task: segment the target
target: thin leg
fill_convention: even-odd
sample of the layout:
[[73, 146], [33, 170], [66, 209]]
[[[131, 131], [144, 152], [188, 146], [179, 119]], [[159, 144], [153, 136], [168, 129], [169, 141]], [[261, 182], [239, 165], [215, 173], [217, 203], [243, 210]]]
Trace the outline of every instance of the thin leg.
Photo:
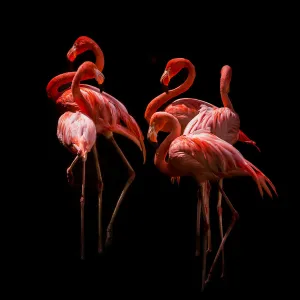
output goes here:
[[71, 164], [67, 169], [67, 179], [69, 183], [70, 184], [72, 185], [74, 181], [73, 173], [72, 170], [76, 163], [80, 157], [79, 153], [75, 158]]
[[226, 232], [220, 245], [209, 272], [208, 277], [205, 283], [207, 283], [209, 280], [210, 282], [211, 275], [212, 273], [218, 258], [224, 246], [224, 244], [230, 233], [236, 221], [239, 217], [239, 215], [237, 211], [236, 211], [225, 193], [222, 188], [218, 185], [218, 187], [222, 194], [226, 202], [230, 208], [233, 214], [232, 219], [232, 221]]
[[[221, 241], [223, 240], [223, 233], [222, 216], [222, 194], [219, 189], [218, 194], [218, 199], [217, 210], [219, 218], [219, 227], [220, 231]], [[224, 275], [224, 267], [225, 263], [224, 254], [224, 247], [222, 250], [222, 268], [221, 279]], [[219, 185], [222, 189], [223, 187], [223, 180], [222, 178], [219, 182]]]
[[129, 177], [122, 191], [115, 208], [110, 221], [107, 228], [107, 234], [105, 244], [107, 246], [111, 243], [112, 237], [112, 233], [113, 223], [115, 219], [120, 206], [129, 187], [133, 181], [135, 177], [135, 172], [126, 158], [122, 151], [119, 147], [112, 135], [109, 139], [115, 147], [120, 156], [127, 167], [129, 172]]
[[196, 229], [196, 251], [195, 255], [198, 256], [200, 256], [200, 229], [201, 215], [202, 205], [201, 186], [198, 190], [197, 194], [198, 194], [197, 208], [197, 212]]
[[96, 143], [93, 148], [93, 151], [95, 159], [97, 175], [98, 183], [98, 253], [102, 253], [103, 249], [102, 238], [102, 205], [103, 203], [102, 199], [103, 187], [103, 183], [98, 155], [96, 145]]
[[86, 161], [86, 157], [82, 157], [83, 164], [82, 173], [82, 186], [80, 203], [81, 217], [81, 259], [84, 259], [85, 254], [84, 251], [84, 242], [85, 244], [84, 237], [84, 215], [85, 197], [85, 171]]
[[211, 243], [211, 237], [210, 218], [209, 202], [210, 192], [210, 183], [207, 181], [202, 184], [202, 196], [205, 213], [206, 222], [207, 230], [207, 237], [208, 241], [207, 252], [211, 252], [212, 251], [211, 248], [212, 248]]
[[[202, 280], [201, 291], [203, 291], [205, 286], [206, 270], [207, 253], [208, 243], [208, 228], [206, 212], [204, 209], [202, 212], [202, 214], [204, 222], [204, 232], [203, 249], [203, 253], [202, 270]], [[203, 196], [203, 189], [202, 191], [202, 198]]]

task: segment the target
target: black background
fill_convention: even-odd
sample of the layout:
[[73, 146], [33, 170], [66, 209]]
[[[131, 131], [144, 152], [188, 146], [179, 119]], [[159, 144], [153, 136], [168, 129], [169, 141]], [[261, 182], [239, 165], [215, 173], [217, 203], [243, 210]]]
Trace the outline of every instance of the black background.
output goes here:
[[[162, 91], [159, 79], [168, 60], [177, 57], [187, 58], [195, 65], [197, 74], [193, 86], [180, 97], [192, 97], [207, 101], [218, 106], [222, 105], [219, 93], [220, 68], [225, 64], [231, 65], [233, 72], [230, 95], [233, 105], [241, 120], [241, 129], [262, 149], [260, 154], [254, 147], [239, 142], [235, 145], [245, 157], [257, 166], [276, 186], [279, 197], [272, 200], [266, 195], [262, 200], [255, 183], [250, 177], [228, 179], [224, 181], [224, 189], [240, 215], [240, 219], [236, 224], [225, 245], [225, 279], [219, 280], [220, 266], [216, 268], [212, 281], [202, 295], [209, 296], [219, 292], [238, 293], [242, 298], [249, 293], [259, 294], [263, 293], [272, 294], [289, 291], [292, 284], [291, 223], [292, 204], [288, 198], [287, 166], [285, 162], [286, 144], [280, 140], [283, 117], [282, 106], [277, 104], [283, 96], [279, 90], [274, 90], [282, 74], [277, 74], [276, 61], [285, 59], [274, 46], [285, 41], [273, 27], [273, 31], [268, 26], [258, 29], [249, 27], [241, 28], [234, 22], [228, 24], [224, 21], [199, 24], [181, 20], [171, 26], [171, 16], [165, 15], [155, 21], [156, 25], [129, 18], [114, 25], [113, 18], [94, 20], [85, 23], [78, 20], [65, 28], [63, 20], [59, 18], [47, 27], [45, 58], [40, 75], [41, 86], [45, 88], [40, 97], [45, 102], [47, 114], [47, 169], [48, 179], [43, 201], [47, 208], [46, 228], [37, 226], [37, 240], [46, 239], [47, 252], [40, 261], [42, 265], [49, 262], [52, 268], [44, 267], [49, 276], [52, 288], [62, 284], [75, 291], [82, 284], [88, 290], [97, 290], [101, 293], [110, 287], [109, 292], [119, 291], [139, 294], [142, 299], [152, 291], [156, 293], [162, 289], [169, 292], [185, 291], [186, 295], [195, 291], [200, 295], [201, 279], [201, 259], [194, 256], [195, 242], [197, 187], [192, 178], [182, 178], [179, 187], [158, 171], [153, 164], [154, 150], [145, 138], [147, 161], [143, 166], [141, 152], [132, 142], [115, 134], [116, 140], [136, 172], [136, 178], [129, 190], [116, 219], [112, 246], [99, 256], [97, 252], [97, 194], [93, 156], [89, 155], [87, 164], [86, 245], [86, 261], [80, 261], [80, 215], [79, 206], [81, 173], [79, 162], [75, 172], [77, 187], [73, 188], [67, 184], [66, 169], [74, 158], [58, 141], [55, 133], [59, 115], [52, 100], [48, 99], [45, 90], [48, 81], [54, 76], [71, 70], [65, 55], [76, 39], [83, 34], [95, 40], [104, 52], [105, 91], [120, 100], [139, 124], [145, 136], [148, 128], [147, 123], [143, 116], [147, 104]], [[126, 181], [127, 171], [114, 149], [103, 137], [98, 137], [97, 144], [104, 185], [104, 204], [103, 223], [105, 229], [121, 190]], [[220, 241], [218, 229], [216, 187], [212, 186], [211, 221], [213, 240], [213, 252], [207, 256], [210, 267]], [[87, 52], [77, 58], [74, 65], [75, 69], [85, 60], [95, 61], [92, 52]], [[171, 83], [171, 87], [175, 87], [185, 79], [186, 72], [182, 71]], [[224, 203], [224, 229], [229, 225], [231, 213]]]

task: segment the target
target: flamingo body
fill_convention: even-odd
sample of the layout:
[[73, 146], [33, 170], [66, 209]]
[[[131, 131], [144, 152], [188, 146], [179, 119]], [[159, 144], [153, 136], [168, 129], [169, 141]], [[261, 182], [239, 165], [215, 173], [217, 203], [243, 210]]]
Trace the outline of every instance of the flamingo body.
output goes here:
[[88, 117], [80, 112], [66, 112], [62, 115], [61, 115], [58, 121], [57, 132], [57, 136], [60, 142], [68, 149], [74, 154], [78, 154], [79, 151], [83, 157], [88, 152], [90, 152], [96, 140], [96, 128], [94, 122]]
[[[143, 153], [144, 161], [146, 157], [144, 142], [144, 138], [139, 126], [133, 117], [128, 112], [126, 108], [122, 103], [112, 96], [104, 92], [100, 93], [99, 89], [95, 87], [91, 88], [88, 85], [80, 84], [80, 91], [82, 92], [83, 96], [92, 109], [94, 115], [97, 132], [98, 135], [103, 134], [109, 137], [113, 131], [114, 132], [125, 136], [135, 143]], [[71, 89], [67, 89], [57, 100], [56, 103], [58, 108], [61, 112], [68, 111], [77, 112], [75, 111], [80, 111], [80, 108], [74, 100]]]
[[187, 135], [201, 129], [207, 130], [229, 143], [234, 144], [238, 141], [239, 137], [240, 119], [238, 115], [230, 109], [226, 107], [217, 108], [213, 108], [202, 105], [198, 113], [189, 123], [182, 134]]
[[168, 151], [169, 159], [168, 161], [171, 166], [174, 176], [186, 176], [193, 175], [199, 184], [207, 181], [215, 181], [224, 178], [228, 178], [236, 176], [250, 176], [254, 179], [258, 186], [261, 196], [263, 196], [263, 188], [271, 198], [273, 196], [265, 182], [268, 182], [275, 193], [276, 193], [276, 189], [269, 179], [257, 168], [251, 163], [245, 159], [242, 155], [234, 146], [206, 130], [199, 130], [191, 134], [179, 136], [171, 144]]

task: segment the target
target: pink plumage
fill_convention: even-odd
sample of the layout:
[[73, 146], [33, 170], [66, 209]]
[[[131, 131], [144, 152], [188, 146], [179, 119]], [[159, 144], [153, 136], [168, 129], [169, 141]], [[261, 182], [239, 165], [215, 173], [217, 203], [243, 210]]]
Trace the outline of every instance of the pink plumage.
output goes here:
[[[210, 244], [209, 216], [209, 181], [218, 181], [219, 192], [223, 195], [233, 214], [233, 220], [223, 238], [222, 215], [219, 197], [218, 205], [220, 230], [222, 241], [210, 270], [207, 281], [209, 280], [218, 257], [230, 232], [238, 217], [238, 213], [234, 208], [222, 188], [222, 179], [237, 176], [251, 176], [258, 186], [259, 191], [262, 197], [264, 191], [272, 198], [271, 189], [277, 195], [275, 187], [271, 181], [255, 166], [243, 157], [242, 155], [234, 146], [212, 133], [212, 129], [218, 121], [208, 115], [203, 114], [199, 124], [202, 128], [185, 135], [181, 135], [181, 126], [178, 119], [174, 116], [166, 112], [157, 112], [152, 115], [149, 123], [148, 138], [153, 142], [157, 142], [157, 136], [159, 132], [168, 129], [170, 133], [164, 141], [160, 145], [155, 154], [154, 163], [161, 172], [171, 177], [192, 176], [202, 188], [202, 199], [198, 196], [197, 215], [197, 233], [196, 254], [199, 254], [200, 219], [202, 203], [204, 204], [203, 215], [206, 223], [205, 232], [206, 237], [204, 241]], [[206, 263], [206, 253], [204, 253], [203, 260], [202, 289], [204, 285]], [[209, 110], [208, 114], [212, 114], [216, 109], [202, 107], [203, 113]], [[168, 161], [165, 160], [168, 155]]]
[[60, 142], [74, 154], [78, 154], [80, 150], [81, 155], [85, 157], [87, 152], [90, 152], [95, 143], [97, 134], [95, 125], [93, 121], [85, 115], [79, 112], [66, 112], [62, 115], [61, 115], [58, 121], [57, 132], [57, 136]]
[[197, 130], [204, 129], [209, 131], [224, 140], [231, 144], [235, 144], [238, 140], [239, 136], [240, 121], [239, 116], [230, 109], [226, 107], [223, 107], [215, 109], [207, 106], [202, 106], [199, 111], [198, 115], [191, 120], [186, 127], [183, 133], [185, 135], [192, 133]]
[[[146, 156], [146, 151], [144, 143], [144, 137], [139, 126], [133, 117], [128, 112], [125, 106], [119, 101], [112, 96], [103, 92], [102, 85], [103, 82], [98, 82], [101, 90], [93, 86], [79, 83], [92, 78], [89, 74], [82, 70], [82, 66], [80, 66], [77, 72], [68, 72], [54, 77], [48, 84], [46, 89], [48, 97], [55, 101], [58, 109], [62, 113], [69, 111], [74, 113], [78, 111], [87, 115], [92, 119], [95, 124], [97, 133], [105, 136], [109, 142], [111, 142], [128, 170], [128, 179], [121, 193], [110, 221], [107, 227], [106, 246], [112, 241], [112, 232], [113, 222], [129, 187], [135, 178], [135, 172], [117, 143], [114, 138], [113, 133], [121, 134], [134, 142], [142, 152], [143, 156], [143, 161], [145, 164]], [[104, 65], [104, 56], [102, 51], [95, 41], [90, 38], [85, 36], [80, 36], [75, 42], [67, 54], [67, 58], [72, 62], [82, 53], [89, 50], [93, 51], [96, 57], [96, 61], [95, 65], [98, 71], [102, 72]], [[98, 189], [98, 253], [102, 252], [102, 230], [101, 219], [103, 182], [99, 162], [96, 146], [96, 143], [93, 148], [99, 188]], [[69, 178], [71, 178], [71, 171], [76, 161], [76, 157], [67, 172]], [[70, 83], [72, 82], [71, 88], [62, 89], [63, 85]]]
[[266, 183], [270, 184], [271, 188], [277, 195], [275, 187], [269, 179], [256, 167], [242, 156], [242, 155], [237, 149], [227, 142], [213, 134], [204, 130], [199, 130], [191, 134], [184, 136], [180, 136], [171, 143], [168, 153], [169, 157], [169, 162], [177, 176], [187, 176], [191, 173], [199, 184], [207, 180], [214, 181], [224, 178], [228, 178], [236, 176], [251, 176], [257, 184], [261, 197], [264, 189], [271, 198], [272, 194]]

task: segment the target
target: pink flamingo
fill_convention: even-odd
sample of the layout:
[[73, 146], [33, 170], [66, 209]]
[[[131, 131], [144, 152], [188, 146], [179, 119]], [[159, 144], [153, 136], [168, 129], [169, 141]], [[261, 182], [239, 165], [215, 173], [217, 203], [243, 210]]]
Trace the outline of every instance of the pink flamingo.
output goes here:
[[[244, 137], [242, 133], [240, 136], [240, 120], [239, 115], [235, 112], [228, 94], [230, 90], [230, 84], [232, 76], [232, 70], [230, 66], [224, 65], [221, 70], [220, 89], [221, 98], [224, 106], [220, 108], [202, 105], [198, 113], [187, 125], [184, 130], [183, 135], [187, 135], [204, 128], [222, 139], [233, 145], [238, 141], [240, 137]], [[221, 201], [222, 203], [222, 194], [219, 190], [217, 208], [219, 219], [219, 224], [221, 239], [223, 239], [222, 210]], [[222, 249], [222, 278], [224, 274], [224, 249]], [[210, 229], [208, 235], [208, 251], [211, 251], [211, 244]], [[221, 179], [219, 184], [223, 188], [223, 179]], [[250, 142], [260, 151], [253, 141]], [[209, 193], [211, 189], [207, 188], [207, 192]], [[207, 203], [208, 211], [209, 213], [209, 206]], [[210, 199], [207, 196], [205, 200]], [[246, 142], [248, 142], [246, 136]], [[197, 225], [200, 226], [199, 222]]]
[[[162, 105], [186, 91], [190, 88], [194, 81], [196, 74], [195, 67], [188, 59], [180, 58], [176, 58], [169, 60], [160, 79], [161, 84], [166, 92], [163, 93], [151, 100], [146, 109], [144, 116], [148, 123], [149, 124], [151, 117]], [[200, 108], [204, 106], [207, 107], [217, 108], [217, 107], [205, 101], [193, 98], [182, 98], [174, 101], [166, 107], [164, 111], [174, 115], [178, 120], [181, 126], [181, 133], [183, 133], [187, 125], [194, 117], [198, 115]], [[185, 81], [179, 87], [169, 90], [168, 87], [170, 81], [175, 76], [185, 67], [188, 71], [188, 76]], [[252, 140], [248, 138], [245, 134], [239, 131], [239, 135], [238, 140], [246, 143], [255, 144]], [[163, 128], [162, 131], [168, 131], [168, 128]]]
[[[91, 95], [91, 106], [93, 111], [97, 116], [96, 121], [97, 134], [102, 134], [113, 144], [125, 165], [128, 169], [129, 177], [121, 193], [116, 205], [107, 229], [106, 241], [105, 244], [109, 245], [112, 239], [112, 232], [113, 224], [118, 212], [120, 206], [125, 196], [128, 189], [135, 177], [135, 172], [120, 148], [114, 138], [113, 133], [121, 134], [134, 142], [139, 147], [143, 154], [144, 164], [146, 159], [146, 152], [143, 135], [136, 121], [128, 112], [126, 108], [122, 103], [112, 96], [102, 91], [100, 96], [98, 88], [81, 83], [78, 87], [86, 96]], [[63, 85], [71, 82], [76, 72], [68, 72], [55, 77], [47, 84], [47, 91], [48, 97], [52, 99], [56, 102], [57, 106], [60, 111], [77, 111], [79, 108], [76, 102], [75, 103], [69, 88], [63, 91], [58, 91]], [[101, 72], [104, 66], [104, 57], [101, 48], [90, 38], [83, 36], [77, 39], [67, 54], [68, 60], [73, 61], [80, 54], [88, 50], [92, 50], [96, 57], [96, 65]], [[99, 183], [98, 202], [98, 253], [102, 252], [102, 226], [101, 224], [103, 183], [97, 151], [95, 143], [93, 150], [95, 157], [97, 171], [97, 175]], [[72, 175], [68, 173], [69, 178]], [[82, 80], [86, 80], [83, 76]]]
[[[95, 124], [91, 118], [91, 109], [88, 103], [84, 97], [74, 97], [74, 99], [80, 108], [81, 111], [73, 112], [68, 111], [61, 115], [58, 121], [57, 132], [57, 136], [60, 142], [71, 152], [77, 155], [68, 169], [69, 173], [77, 161], [81, 158], [83, 163], [82, 176], [82, 184], [80, 204], [81, 206], [81, 258], [84, 259], [84, 216], [85, 194], [85, 166], [87, 158], [87, 155], [95, 145], [97, 132]], [[82, 76], [82, 73], [85, 73], [85, 78], [90, 79], [95, 78], [99, 84], [102, 84], [104, 80], [104, 76], [93, 63], [89, 62], [82, 64], [78, 71], [78, 76]], [[73, 87], [73, 92], [75, 92]]]
[[[218, 181], [223, 178], [229, 178], [235, 176], [251, 176], [257, 184], [261, 197], [264, 189], [272, 199], [272, 194], [266, 183], [267, 182], [277, 196], [276, 189], [270, 180], [256, 167], [244, 158], [240, 152], [230, 144], [217, 136], [204, 129], [195, 131], [191, 134], [181, 135], [181, 127], [177, 118], [166, 112], [157, 112], [150, 118], [149, 128], [147, 137], [152, 143], [157, 143], [157, 136], [160, 131], [165, 131], [167, 127], [170, 133], [164, 141], [160, 145], [155, 154], [154, 163], [159, 170], [168, 176], [175, 177], [180, 176], [192, 176], [197, 182], [199, 186], [205, 184], [209, 181]], [[218, 183], [218, 187], [230, 208], [233, 214], [232, 221], [223, 238], [212, 265], [206, 283], [210, 280], [214, 267], [226, 240], [239, 216], [220, 185]], [[202, 288], [204, 288], [204, 278], [202, 278]], [[165, 161], [168, 154], [168, 162]]]
[[[188, 60], [183, 58], [175, 58], [168, 61], [160, 80], [166, 92], [159, 95], [150, 102], [147, 107], [144, 116], [148, 123], [149, 123], [151, 117], [163, 104], [189, 89], [192, 84], [193, 84], [196, 74], [194, 65]], [[199, 115], [199, 111], [209, 112], [214, 109], [218, 109], [219, 108], [205, 101], [192, 98], [183, 98], [174, 101], [163, 110], [171, 114], [177, 118], [181, 126], [181, 133], [184, 133], [189, 127], [191, 122]], [[209, 200], [210, 186], [208, 181], [207, 183], [202, 185], [204, 190], [202, 192], [208, 193], [208, 195], [203, 195], [204, 212], [205, 216], [208, 243], [208, 247], [207, 251], [211, 251], [211, 236], [209, 216], [209, 207], [208, 202]], [[228, 97], [229, 87], [231, 76], [230, 70], [225, 66], [222, 71], [220, 92], [224, 104]], [[180, 72], [183, 68], [187, 68], [189, 73], [185, 82], [178, 87], [169, 91], [168, 87], [170, 80]], [[230, 136], [232, 130], [229, 125], [234, 125], [237, 130], [237, 140], [255, 145], [255, 142], [249, 139], [239, 128], [239, 119], [237, 115], [238, 122], [233, 122], [227, 126], [224, 122], [223, 131], [227, 131]], [[200, 254], [199, 248], [200, 242], [200, 212], [201, 208], [200, 203], [197, 204], [197, 244], [196, 255]], [[221, 200], [219, 195], [218, 205], [219, 219], [222, 225], [221, 206]], [[161, 131], [169, 131], [171, 128], [164, 127]], [[224, 253], [222, 253], [222, 264], [224, 267]], [[223, 227], [220, 226], [221, 230], [221, 236], [223, 239]], [[181, 177], [176, 177], [178, 184]], [[206, 120], [198, 119], [205, 124]], [[171, 181], [174, 182], [175, 177], [171, 177]], [[214, 132], [218, 135], [218, 131]], [[222, 125], [221, 121], [219, 124]]]

